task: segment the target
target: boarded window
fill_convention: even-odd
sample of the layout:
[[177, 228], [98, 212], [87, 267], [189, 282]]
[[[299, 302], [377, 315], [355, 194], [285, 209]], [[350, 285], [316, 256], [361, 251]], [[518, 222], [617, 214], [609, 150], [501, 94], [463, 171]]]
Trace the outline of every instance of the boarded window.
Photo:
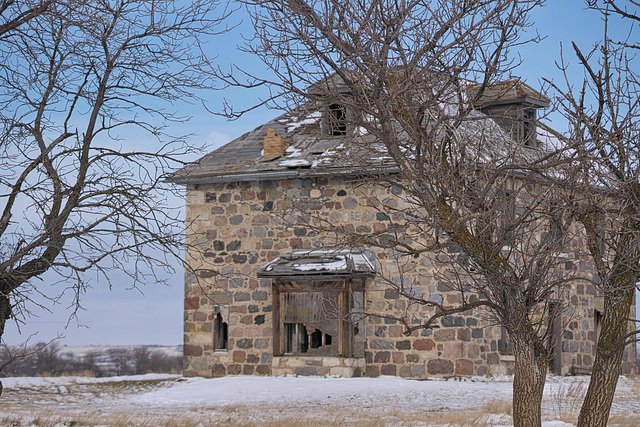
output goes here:
[[352, 291], [350, 300], [351, 302], [350, 323], [352, 342], [353, 343], [352, 350], [352, 355], [356, 357], [364, 357], [365, 349], [365, 310], [364, 291]]
[[354, 357], [364, 357], [364, 291], [348, 290], [344, 282], [321, 282], [315, 283], [311, 282], [303, 285], [293, 283], [275, 284], [274, 329], [274, 354], [281, 355], [335, 356]]

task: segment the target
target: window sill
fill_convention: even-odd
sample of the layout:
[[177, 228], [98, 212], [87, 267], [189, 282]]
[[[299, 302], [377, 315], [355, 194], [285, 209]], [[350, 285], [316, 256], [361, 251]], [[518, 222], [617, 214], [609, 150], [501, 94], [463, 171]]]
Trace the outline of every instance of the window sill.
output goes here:
[[500, 357], [500, 361], [505, 362], [515, 362], [515, 356], [511, 354], [500, 354], [499, 357]]

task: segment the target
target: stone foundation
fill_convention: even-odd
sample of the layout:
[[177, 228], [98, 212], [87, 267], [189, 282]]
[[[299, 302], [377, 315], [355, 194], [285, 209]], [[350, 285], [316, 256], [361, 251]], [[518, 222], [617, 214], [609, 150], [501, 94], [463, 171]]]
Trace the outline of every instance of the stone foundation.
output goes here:
[[273, 357], [272, 370], [273, 375], [291, 375], [314, 376], [324, 376], [328, 375], [348, 378], [355, 377], [360, 377], [364, 375], [366, 364], [364, 358], [350, 358], [318, 356], [306, 356], [302, 357], [292, 356]]

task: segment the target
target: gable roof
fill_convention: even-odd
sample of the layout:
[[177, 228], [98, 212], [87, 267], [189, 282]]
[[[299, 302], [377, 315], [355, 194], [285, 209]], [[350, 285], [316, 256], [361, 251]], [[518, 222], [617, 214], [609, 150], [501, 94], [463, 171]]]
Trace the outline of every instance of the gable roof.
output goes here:
[[[291, 112], [285, 113], [232, 141], [173, 174], [168, 180], [181, 184], [261, 180], [334, 175], [356, 175], [373, 172], [368, 168], [351, 164], [340, 153], [347, 150], [348, 136], [322, 135], [321, 128], [321, 112], [304, 106]], [[382, 172], [392, 172], [396, 169], [382, 144], [376, 144], [373, 138], [363, 134], [360, 139], [369, 143], [372, 150], [368, 153], [370, 160], [374, 160]], [[269, 129], [272, 129], [289, 144], [283, 156], [263, 158], [263, 141]]]
[[[525, 83], [519, 80], [507, 80], [509, 81], [496, 82], [485, 88], [478, 106], [479, 107], [513, 104], [522, 104], [526, 106], [537, 108], [542, 108], [546, 107], [550, 104], [551, 100]], [[481, 85], [479, 84], [471, 84], [467, 89], [471, 92], [477, 92]]]

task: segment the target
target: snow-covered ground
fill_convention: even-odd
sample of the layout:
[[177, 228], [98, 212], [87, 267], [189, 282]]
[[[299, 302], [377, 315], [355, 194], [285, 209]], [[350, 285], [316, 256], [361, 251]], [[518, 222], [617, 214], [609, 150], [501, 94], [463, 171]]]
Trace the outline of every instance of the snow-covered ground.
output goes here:
[[[0, 425], [59, 425], [63, 422], [74, 422], [80, 425], [263, 425], [283, 420], [284, 426], [304, 424], [325, 425], [368, 425], [374, 420], [377, 425], [491, 425], [510, 425], [509, 406], [511, 395], [511, 378], [504, 377], [439, 380], [413, 380], [394, 377], [360, 378], [280, 377], [235, 376], [214, 379], [184, 378], [173, 375], [151, 375], [99, 378], [73, 377], [43, 378], [2, 378], [5, 389], [0, 401]], [[587, 385], [588, 377], [549, 377], [545, 390], [543, 409], [546, 427], [571, 426]], [[638, 425], [635, 416], [640, 413], [640, 381], [621, 377], [612, 413], [612, 425]]]

